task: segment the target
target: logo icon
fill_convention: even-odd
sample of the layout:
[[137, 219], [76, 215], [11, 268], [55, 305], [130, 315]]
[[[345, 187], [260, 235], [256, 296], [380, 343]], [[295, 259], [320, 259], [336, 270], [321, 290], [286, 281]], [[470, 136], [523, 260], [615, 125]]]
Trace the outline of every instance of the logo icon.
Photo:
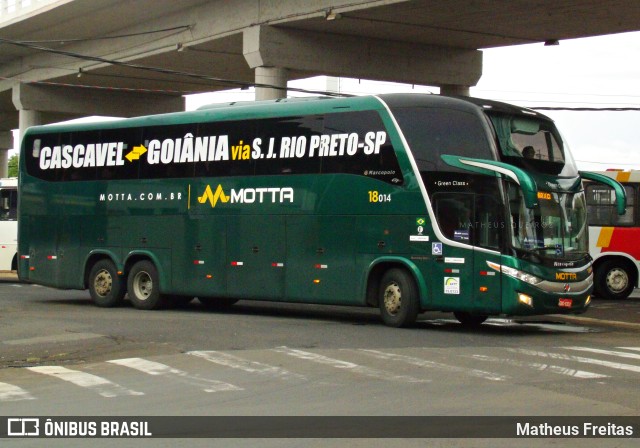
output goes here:
[[225, 194], [223, 190], [221, 185], [217, 186], [215, 193], [213, 193], [211, 188], [208, 184], [203, 195], [198, 197], [199, 203], [203, 204], [208, 201], [213, 209], [219, 200], [224, 203], [229, 203], [230, 197]]
[[7, 436], [40, 436], [39, 428], [39, 424], [40, 422], [39, 418], [9, 418], [8, 421]]

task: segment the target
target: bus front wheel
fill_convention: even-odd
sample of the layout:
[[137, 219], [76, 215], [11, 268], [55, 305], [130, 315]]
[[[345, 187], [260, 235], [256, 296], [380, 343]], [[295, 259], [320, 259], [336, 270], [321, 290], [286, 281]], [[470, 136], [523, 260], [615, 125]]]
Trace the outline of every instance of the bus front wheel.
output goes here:
[[164, 297], [160, 294], [159, 287], [159, 277], [158, 272], [154, 264], [147, 260], [143, 260], [134, 264], [129, 273], [128, 278], [128, 288], [129, 298], [135, 308], [145, 310], [161, 309], [164, 305]]
[[118, 273], [115, 264], [110, 260], [104, 259], [96, 262], [91, 269], [88, 283], [90, 294], [95, 304], [100, 307], [114, 307], [120, 305], [123, 301], [126, 291], [124, 282], [122, 278]]
[[405, 269], [394, 268], [387, 271], [381, 279], [378, 301], [382, 318], [385, 324], [392, 327], [407, 327], [414, 324], [419, 311], [419, 302], [418, 291], [414, 279]]

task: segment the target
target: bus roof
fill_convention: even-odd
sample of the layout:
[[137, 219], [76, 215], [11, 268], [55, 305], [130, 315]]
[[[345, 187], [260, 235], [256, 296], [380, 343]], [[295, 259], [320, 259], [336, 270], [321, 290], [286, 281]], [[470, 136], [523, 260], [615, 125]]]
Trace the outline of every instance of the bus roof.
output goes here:
[[635, 182], [640, 183], [640, 170], [626, 170], [628, 171], [612, 169], [611, 170], [601, 171], [596, 171], [596, 173], [604, 175], [616, 180], [621, 183], [630, 182]]
[[42, 134], [57, 132], [126, 128], [142, 126], [164, 125], [168, 122], [172, 124], [185, 124], [195, 122], [224, 121], [251, 118], [266, 118], [282, 116], [325, 113], [352, 110], [374, 110], [384, 108], [383, 102], [392, 107], [428, 106], [435, 107], [443, 107], [470, 111], [493, 110], [500, 112], [533, 115], [549, 119], [545, 116], [531, 110], [495, 101], [468, 97], [459, 97], [425, 94], [384, 94], [377, 96], [319, 97], [288, 98], [264, 101], [245, 101], [206, 105], [194, 111], [187, 111], [164, 114], [143, 116], [116, 120], [81, 123], [63, 123], [30, 127], [25, 134]]

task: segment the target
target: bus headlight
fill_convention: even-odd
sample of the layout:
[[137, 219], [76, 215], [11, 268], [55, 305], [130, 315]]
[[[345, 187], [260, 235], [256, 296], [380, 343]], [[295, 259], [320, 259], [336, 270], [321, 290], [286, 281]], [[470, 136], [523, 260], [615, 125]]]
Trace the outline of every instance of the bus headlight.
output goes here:
[[491, 268], [506, 275], [527, 283], [532, 285], [536, 285], [543, 280], [531, 274], [526, 273], [517, 269], [491, 262], [487, 261], [487, 265]]
[[520, 293], [518, 293], [518, 301], [522, 304], [526, 305], [533, 308], [533, 298], [530, 296], [526, 294]]

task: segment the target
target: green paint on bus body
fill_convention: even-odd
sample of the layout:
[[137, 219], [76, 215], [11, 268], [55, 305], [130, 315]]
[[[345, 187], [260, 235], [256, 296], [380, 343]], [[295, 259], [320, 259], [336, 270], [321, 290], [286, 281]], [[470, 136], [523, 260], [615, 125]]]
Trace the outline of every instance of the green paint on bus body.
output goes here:
[[[420, 310], [453, 311], [475, 316], [585, 312], [591, 290], [591, 265], [579, 227], [583, 225], [581, 180], [550, 119], [500, 103], [417, 95], [385, 95], [375, 97], [297, 99], [215, 106], [196, 111], [98, 123], [29, 128], [23, 139], [20, 162], [19, 273], [22, 280], [62, 288], [86, 289], [112, 282], [121, 296], [127, 285], [142, 295], [139, 308], [161, 306], [167, 298], [190, 297], [267, 300], [380, 307], [386, 323], [395, 326], [410, 325]], [[530, 164], [517, 153], [534, 133], [545, 134], [550, 149]], [[101, 260], [110, 260], [115, 274], [103, 268], [100, 277], [91, 270]], [[573, 272], [572, 282], [555, 280], [557, 272]], [[110, 297], [98, 303], [117, 304], [122, 297]]]

